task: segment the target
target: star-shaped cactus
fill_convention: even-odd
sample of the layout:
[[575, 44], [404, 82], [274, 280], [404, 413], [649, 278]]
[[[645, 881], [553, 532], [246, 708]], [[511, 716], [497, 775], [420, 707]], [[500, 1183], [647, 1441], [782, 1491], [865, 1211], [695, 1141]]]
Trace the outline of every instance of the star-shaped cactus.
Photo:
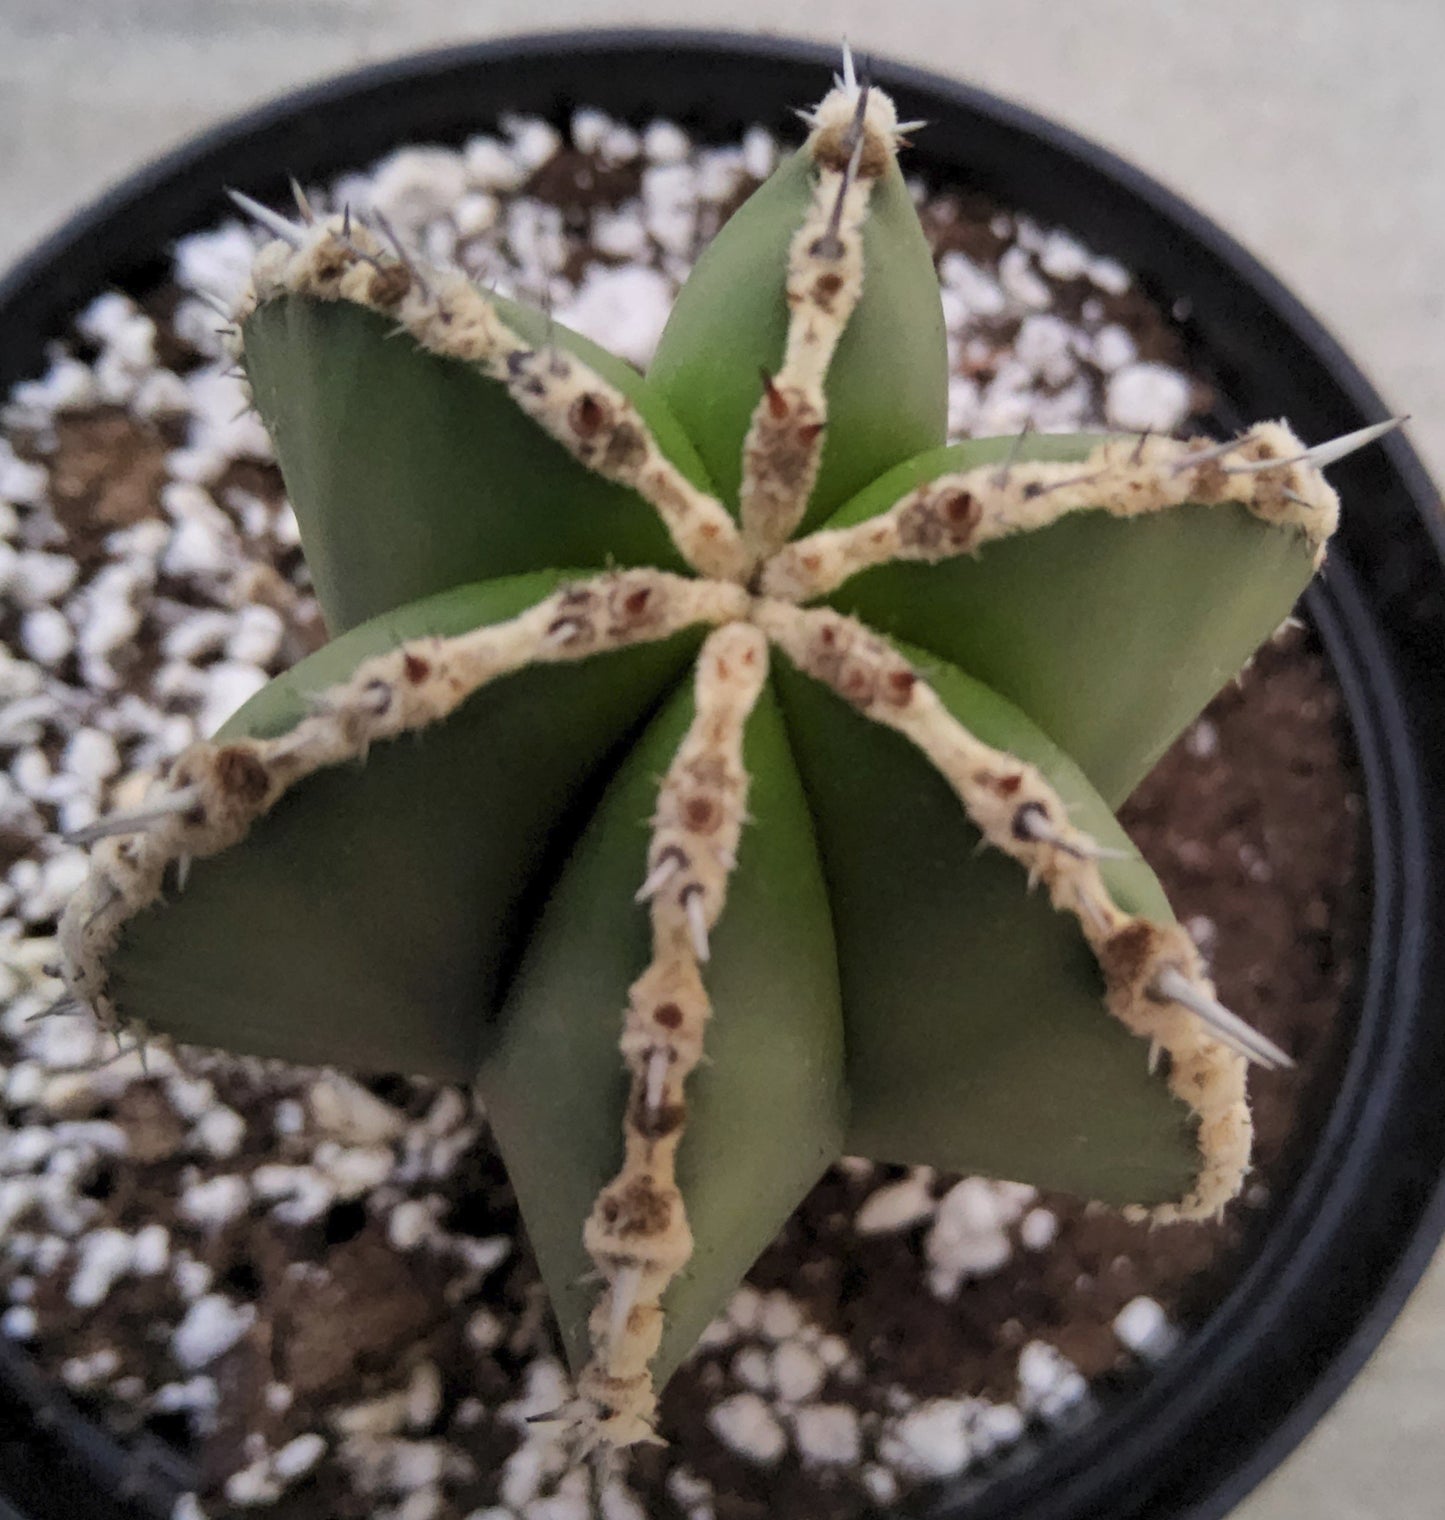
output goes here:
[[1236, 1193], [1249, 1159], [1245, 1063], [1286, 1058], [1217, 1003], [1195, 950], [1109, 811], [1287, 612], [1321, 559], [1338, 510], [1314, 452], [1271, 423], [1224, 444], [1145, 436], [944, 442], [946, 366], [938, 283], [896, 159], [901, 133], [891, 102], [848, 71], [813, 113], [807, 142], [728, 224], [684, 287], [647, 377], [542, 316], [421, 264], [382, 224], [253, 210], [273, 231], [238, 315], [238, 352], [274, 441], [334, 641], [253, 698], [214, 740], [189, 749], [132, 809], [86, 831], [94, 868], [60, 928], [68, 993], [113, 1028], [296, 1060], [477, 1082], [506, 1161], [579, 1384], [575, 1414], [599, 1437], [622, 1445], [652, 1435], [657, 1390], [802, 1195], [841, 1153], [988, 1173], [1178, 1217], [1212, 1214]]

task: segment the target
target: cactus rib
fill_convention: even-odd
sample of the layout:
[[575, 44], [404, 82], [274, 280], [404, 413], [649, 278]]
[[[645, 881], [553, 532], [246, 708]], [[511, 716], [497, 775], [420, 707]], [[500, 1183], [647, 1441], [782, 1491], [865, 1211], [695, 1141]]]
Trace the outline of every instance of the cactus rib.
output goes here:
[[[903, 733], [951, 786], [986, 842], [1026, 866], [1031, 885], [1042, 880], [1055, 907], [1075, 917], [1105, 976], [1107, 1009], [1140, 1038], [1157, 1042], [1171, 1057], [1169, 1088], [1198, 1115], [1201, 1167], [1193, 1189], [1183, 1200], [1155, 1208], [1150, 1216], [1161, 1221], [1208, 1217], [1236, 1196], [1249, 1163], [1251, 1123], [1245, 1097], [1245, 1060], [1176, 996], [1184, 985], [1212, 1004], [1215, 998], [1196, 949], [1183, 929], [1126, 913], [1115, 904], [1098, 870], [1096, 843], [1071, 827], [1065, 805], [1036, 768], [980, 742], [946, 710], [936, 694], [901, 655], [863, 625], [830, 610], [803, 610], [782, 601], [760, 600], [753, 617], [769, 638], [801, 671], [824, 683], [865, 717]], [[1046, 819], [1051, 834], [1042, 837], [1032, 823]]]
[[660, 641], [690, 626], [728, 623], [747, 607], [747, 595], [730, 583], [690, 579], [650, 570], [627, 570], [565, 586], [513, 619], [449, 638], [414, 639], [363, 662], [347, 682], [319, 694], [309, 716], [278, 738], [195, 744], [178, 758], [164, 784], [136, 810], [113, 820], [93, 854], [90, 875], [68, 905], [59, 928], [62, 971], [67, 987], [108, 1028], [124, 1022], [107, 990], [106, 962], [128, 920], [159, 899], [168, 866], [215, 854], [235, 844], [295, 785], [320, 770], [363, 757], [372, 743], [437, 724], [483, 685], [534, 664], [575, 660], [636, 644]]
[[819, 108], [814, 128], [806, 148], [817, 170], [812, 202], [790, 246], [786, 285], [790, 313], [782, 365], [774, 376], [763, 375], [763, 390], [744, 443], [740, 511], [745, 537], [759, 564], [786, 542], [802, 519], [817, 480], [827, 419], [826, 377], [835, 349], [862, 294], [864, 274], [863, 230], [874, 185], [895, 154], [895, 112], [886, 96], [847, 85], [831, 93]]
[[1194, 439], [1183, 441], [1145, 435], [1136, 440], [1107, 438], [1078, 463], [1021, 462], [942, 475], [911, 490], [883, 512], [843, 528], [823, 528], [782, 548], [763, 570], [760, 587], [766, 595], [798, 603], [826, 595], [866, 569], [898, 561], [934, 563], [977, 551], [991, 541], [1046, 528], [1066, 516], [1096, 509], [1126, 519], [1191, 504], [1238, 503], [1269, 525], [1300, 531], [1320, 564], [1338, 520], [1338, 498], [1318, 469], [1319, 452], [1306, 449], [1284, 423], [1262, 423], [1226, 447], [1244, 461], [1233, 466], [1222, 463], [1223, 450]]
[[663, 880], [649, 895], [653, 959], [630, 989], [620, 1048], [632, 1083], [623, 1121], [624, 1161], [618, 1174], [600, 1193], [584, 1229], [584, 1244], [607, 1285], [588, 1321], [594, 1356], [579, 1378], [579, 1395], [596, 1413], [598, 1434], [620, 1445], [651, 1437], [656, 1401], [650, 1367], [663, 1333], [662, 1293], [692, 1255], [693, 1242], [674, 1166], [685, 1122], [684, 1084], [703, 1054], [704, 1030], [711, 1011], [699, 968], [707, 959], [707, 933], [722, 911], [746, 813], [748, 778], [743, 759], [743, 730], [767, 680], [767, 639], [751, 624], [739, 621], [710, 633], [699, 656], [695, 686], [696, 713], [660, 787], [649, 853], [649, 884]]
[[[429, 269], [404, 248], [391, 251], [354, 216], [347, 234], [338, 216], [303, 232], [299, 246], [284, 238], [265, 246], [255, 260], [251, 289], [243, 296], [237, 318], [243, 322], [259, 305], [288, 294], [349, 302], [387, 315], [423, 349], [477, 366], [505, 386], [517, 405], [588, 468], [607, 479], [633, 489], [657, 511], [682, 558], [700, 574], [722, 580], [742, 581], [748, 568], [741, 535], [723, 503], [693, 484], [663, 451], [633, 402], [573, 354], [551, 345], [531, 346], [504, 324], [493, 303], [460, 273]], [[242, 344], [233, 340], [239, 358]]]

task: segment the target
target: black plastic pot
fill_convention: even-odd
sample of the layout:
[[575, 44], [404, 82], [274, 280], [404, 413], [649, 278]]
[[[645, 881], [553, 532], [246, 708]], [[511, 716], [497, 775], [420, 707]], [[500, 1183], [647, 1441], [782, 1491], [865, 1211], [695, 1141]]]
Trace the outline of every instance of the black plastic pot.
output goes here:
[[[1445, 904], [1436, 859], [1445, 853], [1445, 707], [1445, 531], [1436, 490], [1399, 434], [1331, 472], [1351, 511], [1308, 607], [1341, 685], [1367, 781], [1374, 909], [1367, 975], [1345, 1017], [1354, 1033], [1335, 1096], [1284, 1200], [1227, 1300], [1153, 1378], [1105, 1399], [1096, 1417], [960, 1487], [932, 1511], [959, 1520], [1217, 1520], [1288, 1454], [1344, 1388], [1395, 1318], [1445, 1229], [1445, 1114], [1438, 1078], [1445, 1065]], [[41, 367], [44, 346], [86, 300], [107, 286], [141, 289], [164, 275], [162, 252], [174, 238], [220, 219], [227, 185], [264, 197], [283, 195], [287, 174], [323, 178], [407, 142], [456, 142], [513, 110], [561, 120], [583, 103], [638, 122], [665, 114], [706, 139], [728, 138], [753, 121], [788, 128], [790, 108], [818, 95], [836, 61], [831, 49], [767, 38], [641, 31], [529, 37], [446, 51], [365, 70], [261, 108], [143, 171], [73, 221], [0, 283], [0, 391]], [[1069, 229], [1126, 264], [1183, 321], [1196, 363], [1217, 384], [1220, 426], [1285, 414], [1305, 439], [1325, 439], [1384, 416], [1380, 399], [1326, 332], [1266, 270], [1190, 207], [1120, 160], [1029, 112], [939, 77], [875, 60], [872, 73], [908, 117], [928, 119], [911, 165], [935, 183], [976, 188]], [[0, 1517], [164, 1517], [187, 1476], [159, 1446], [124, 1451], [0, 1344]]]

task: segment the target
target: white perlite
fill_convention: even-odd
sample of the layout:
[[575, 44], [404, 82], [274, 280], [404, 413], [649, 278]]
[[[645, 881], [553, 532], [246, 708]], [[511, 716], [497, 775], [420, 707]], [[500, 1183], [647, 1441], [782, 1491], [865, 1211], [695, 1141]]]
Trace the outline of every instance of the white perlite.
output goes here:
[[313, 1432], [296, 1437], [276, 1452], [271, 1463], [273, 1473], [282, 1480], [293, 1481], [312, 1469], [324, 1453], [326, 1445], [323, 1437]]
[[1159, 1360], [1166, 1356], [1180, 1343], [1180, 1331], [1170, 1323], [1162, 1306], [1152, 1298], [1141, 1296], [1130, 1301], [1113, 1320], [1113, 1329], [1120, 1342], [1137, 1356], [1148, 1361]]
[[890, 1425], [878, 1441], [879, 1458], [905, 1475], [917, 1479], [943, 1479], [959, 1474], [969, 1465], [971, 1450], [968, 1436], [969, 1410], [966, 1404], [958, 1400], [934, 1399], [919, 1405]]
[[934, 1225], [926, 1241], [926, 1253], [930, 1266], [930, 1286], [937, 1296], [950, 1299], [966, 1279], [992, 1274], [1008, 1261], [1013, 1251], [1007, 1230], [1037, 1195], [1034, 1189], [1020, 1185], [994, 1183], [971, 1177], [956, 1184], [939, 1203]]
[[241, 1146], [245, 1133], [245, 1122], [237, 1112], [224, 1106], [217, 1106], [201, 1116], [193, 1133], [195, 1140], [201, 1148], [221, 1160], [234, 1156]]
[[241, 1214], [249, 1205], [251, 1195], [247, 1180], [240, 1176], [223, 1174], [195, 1183], [182, 1194], [178, 1208], [181, 1217], [214, 1229], [218, 1228]]
[[1191, 392], [1190, 382], [1177, 372], [1157, 363], [1143, 362], [1129, 364], [1117, 370], [1110, 378], [1107, 389], [1107, 416], [1112, 425], [1125, 429], [1167, 434], [1178, 428], [1188, 416]]
[[881, 1187], [871, 1194], [855, 1216], [854, 1227], [862, 1234], [889, 1233], [906, 1229], [931, 1216], [936, 1206], [932, 1188], [934, 1172], [932, 1168], [920, 1167], [912, 1170], [907, 1177]]
[[7, 1309], [0, 1317], [0, 1332], [8, 1339], [26, 1341], [34, 1338], [38, 1330], [38, 1316], [35, 1309], [27, 1305], [16, 1305]]
[[626, 265], [615, 268], [594, 266], [583, 279], [569, 303], [558, 311], [558, 320], [597, 342], [605, 341], [617, 353], [640, 366], [648, 362], [670, 312], [673, 291], [669, 281], [660, 271]]
[[308, 1103], [313, 1121], [319, 1130], [347, 1144], [366, 1145], [385, 1143], [398, 1139], [405, 1131], [405, 1117], [375, 1096], [359, 1083], [341, 1074], [328, 1072], [318, 1079], [308, 1092]]
[[116, 1281], [132, 1268], [136, 1243], [131, 1236], [120, 1230], [102, 1229], [87, 1236], [79, 1244], [79, 1258], [69, 1291], [70, 1302], [80, 1308], [93, 1308], [103, 1301]]
[[207, 1366], [235, 1346], [256, 1319], [255, 1305], [237, 1303], [221, 1294], [208, 1294], [193, 1303], [171, 1337], [171, 1351], [179, 1365], [191, 1371]]
[[1088, 1383], [1074, 1366], [1055, 1348], [1042, 1341], [1032, 1341], [1023, 1348], [1018, 1361], [1019, 1405], [1024, 1413], [1047, 1421], [1058, 1418], [1087, 1397]]
[[787, 1341], [777, 1347], [772, 1356], [772, 1382], [780, 1398], [789, 1403], [803, 1403], [819, 1392], [826, 1377], [826, 1369], [820, 1357], [809, 1347], [797, 1341]]
[[1052, 1211], [1044, 1208], [1037, 1208], [1025, 1214], [1019, 1225], [1019, 1240], [1028, 1251], [1041, 1251], [1047, 1249], [1056, 1239], [1058, 1232], [1058, 1218]]
[[708, 1412], [707, 1424], [725, 1445], [735, 1452], [761, 1465], [771, 1465], [781, 1458], [787, 1446], [787, 1438], [782, 1426], [765, 1400], [756, 1393], [739, 1393], [723, 1401]]
[[801, 1458], [806, 1465], [850, 1466], [857, 1461], [861, 1450], [861, 1434], [858, 1412], [849, 1404], [815, 1404], [799, 1409], [794, 1416], [793, 1435]]

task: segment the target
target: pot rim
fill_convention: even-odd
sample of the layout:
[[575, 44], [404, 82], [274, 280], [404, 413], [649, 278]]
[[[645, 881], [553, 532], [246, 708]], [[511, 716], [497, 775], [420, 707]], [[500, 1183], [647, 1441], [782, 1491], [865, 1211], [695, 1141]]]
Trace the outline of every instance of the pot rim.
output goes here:
[[[1429, 1119], [1429, 997], [1445, 985], [1441, 890], [1431, 845], [1445, 849], [1445, 756], [1434, 758], [1427, 734], [1445, 720], [1445, 691], [1435, 674], [1445, 642], [1445, 521], [1424, 466], [1399, 432], [1335, 472], [1347, 500], [1372, 502], [1369, 524], [1348, 513], [1329, 578], [1308, 603], [1340, 682], [1366, 774], [1373, 858], [1373, 927], [1357, 1037], [1316, 1147], [1241, 1280], [1174, 1357], [1112, 1410], [953, 1490], [929, 1511], [941, 1520], [1057, 1520], [1094, 1513], [1218, 1520], [1296, 1446], [1363, 1365], [1403, 1306], [1445, 1232], [1445, 1119]], [[358, 69], [281, 96], [210, 129], [139, 170], [75, 215], [0, 279], [0, 329], [21, 334], [0, 353], [0, 390], [29, 370], [68, 316], [107, 284], [141, 281], [169, 240], [221, 219], [223, 183], [264, 196], [281, 190], [285, 175], [360, 166], [389, 147], [486, 129], [507, 109], [553, 116], [581, 102], [633, 119], [669, 114], [706, 139], [756, 120], [780, 125], [784, 109], [827, 77], [837, 53], [825, 44], [712, 30], [627, 28], [526, 34], [425, 52]], [[929, 179], [976, 184], [1118, 256], [1148, 289], [1190, 302], [1185, 336], [1210, 360], [1239, 412], [1286, 407], [1306, 436], [1332, 436], [1384, 416], [1381, 398], [1324, 327], [1261, 263], [1186, 201], [1111, 152], [1023, 107], [913, 66], [873, 59], [872, 74], [908, 115], [933, 118], [914, 159]], [[110, 1492], [174, 1493], [174, 1470], [160, 1447], [127, 1455], [52, 1399], [49, 1418]], [[39, 1393], [21, 1361], [0, 1345], [0, 1379], [34, 1409]], [[1189, 1474], [1159, 1477], [1158, 1458], [1186, 1439], [1195, 1442]], [[1294, 1340], [1263, 1358], [1264, 1377], [1251, 1380], [1245, 1355], [1284, 1340], [1281, 1313]], [[694, 100], [681, 85], [699, 73], [708, 89]], [[389, 125], [396, 115], [422, 120], [402, 136]], [[1432, 1038], [1445, 1061], [1445, 1029]], [[345, 136], [324, 128], [346, 118]], [[1383, 1225], [1379, 1243], [1362, 1225]]]

